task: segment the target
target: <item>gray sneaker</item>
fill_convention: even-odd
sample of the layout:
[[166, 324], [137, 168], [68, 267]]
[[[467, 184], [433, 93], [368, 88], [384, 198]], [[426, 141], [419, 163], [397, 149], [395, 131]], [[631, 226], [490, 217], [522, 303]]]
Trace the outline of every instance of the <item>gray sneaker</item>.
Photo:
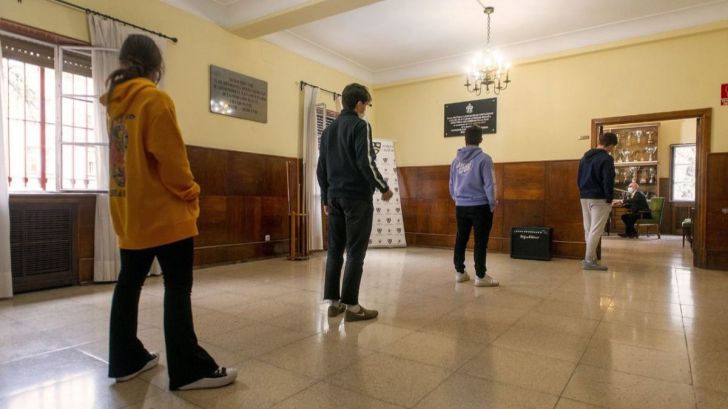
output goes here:
[[370, 310], [366, 309], [360, 305], [360, 310], [355, 313], [348, 309], [346, 310], [344, 318], [345, 322], [368, 320], [376, 318], [378, 315], [378, 310]]
[[462, 273], [458, 272], [455, 273], [455, 281], [456, 283], [460, 283], [468, 281], [470, 278], [470, 276], [466, 273], [468, 272], [463, 271]]
[[608, 270], [608, 267], [604, 265], [600, 265], [598, 262], [594, 261], [588, 261], [584, 260], [582, 263], [584, 271], [585, 270], [591, 270], [604, 271]]

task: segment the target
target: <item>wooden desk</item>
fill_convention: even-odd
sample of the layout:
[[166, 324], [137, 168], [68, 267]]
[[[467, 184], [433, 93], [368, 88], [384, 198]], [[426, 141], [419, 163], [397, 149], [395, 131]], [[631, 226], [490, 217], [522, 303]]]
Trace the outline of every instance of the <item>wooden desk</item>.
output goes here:
[[605, 230], [608, 236], [612, 230], [617, 231], [618, 224], [621, 227], [621, 231], [624, 232], [624, 225], [621, 219], [621, 215], [625, 214], [630, 212], [630, 209], [625, 207], [612, 207], [609, 218], [605, 226]]

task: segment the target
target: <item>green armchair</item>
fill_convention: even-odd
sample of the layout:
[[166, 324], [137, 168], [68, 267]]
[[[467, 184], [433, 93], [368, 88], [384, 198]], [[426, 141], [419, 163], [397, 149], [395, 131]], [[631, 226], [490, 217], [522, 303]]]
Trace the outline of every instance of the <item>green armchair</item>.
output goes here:
[[647, 229], [647, 236], [649, 236], [649, 230], [650, 226], [655, 226], [656, 228], [658, 239], [661, 239], [660, 227], [662, 220], [663, 210], [665, 197], [653, 197], [648, 203], [651, 213], [651, 218], [645, 218], [639, 219], [636, 221], [635, 228], [639, 231], [640, 226], [645, 226]]

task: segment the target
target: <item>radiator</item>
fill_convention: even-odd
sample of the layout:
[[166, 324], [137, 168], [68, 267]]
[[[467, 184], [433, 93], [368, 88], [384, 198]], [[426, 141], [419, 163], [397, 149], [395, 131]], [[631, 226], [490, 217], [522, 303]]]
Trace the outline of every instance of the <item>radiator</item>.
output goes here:
[[76, 209], [75, 204], [57, 203], [40, 204], [36, 203], [28, 204], [24, 203], [10, 206], [10, 217], [11, 265], [13, 279], [13, 292], [18, 293], [75, 284], [77, 274], [74, 267], [74, 217]]

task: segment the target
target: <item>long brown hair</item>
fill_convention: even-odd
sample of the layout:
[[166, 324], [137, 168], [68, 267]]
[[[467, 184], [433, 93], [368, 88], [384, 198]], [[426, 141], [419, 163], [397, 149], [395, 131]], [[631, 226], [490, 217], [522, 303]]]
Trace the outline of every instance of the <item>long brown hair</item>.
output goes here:
[[164, 65], [160, 49], [150, 37], [139, 34], [131, 34], [125, 40], [121, 48], [119, 58], [120, 68], [111, 73], [106, 82], [108, 88], [107, 93], [107, 113], [110, 109], [113, 89], [119, 84], [134, 78], [144, 77], [148, 77], [153, 73], [157, 71], [161, 77]]

